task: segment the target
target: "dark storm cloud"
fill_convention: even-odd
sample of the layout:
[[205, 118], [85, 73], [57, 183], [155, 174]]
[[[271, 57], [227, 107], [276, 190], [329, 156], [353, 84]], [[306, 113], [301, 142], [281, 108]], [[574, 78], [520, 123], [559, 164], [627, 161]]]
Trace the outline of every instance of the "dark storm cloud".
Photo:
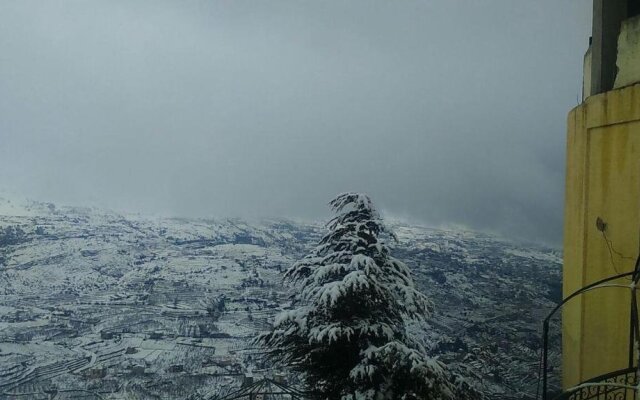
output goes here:
[[327, 215], [325, 202], [338, 191], [365, 190], [389, 213], [432, 224], [460, 224], [513, 236], [558, 243], [561, 235], [566, 115], [580, 93], [582, 56], [588, 39], [590, 6], [588, 0], [390, 1], [47, 1], [7, 1], [0, 2], [0, 185], [40, 199], [77, 204], [87, 203], [134, 211], [195, 216], [210, 215], [278, 215], [316, 218]]

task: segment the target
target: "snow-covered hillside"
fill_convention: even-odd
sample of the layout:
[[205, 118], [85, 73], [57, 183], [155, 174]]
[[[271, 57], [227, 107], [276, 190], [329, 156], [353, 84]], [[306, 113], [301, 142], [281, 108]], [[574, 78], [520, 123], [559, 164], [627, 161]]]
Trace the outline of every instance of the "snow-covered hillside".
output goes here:
[[[259, 349], [252, 348], [247, 341], [268, 324], [274, 313], [288, 306], [288, 288], [281, 285], [282, 272], [316, 242], [323, 230], [321, 225], [281, 220], [259, 221], [151, 218], [114, 213], [97, 209], [65, 207], [35, 202], [0, 200], [0, 398], [46, 399], [56, 390], [59, 398], [97, 394], [105, 398], [207, 398], [238, 386], [246, 377], [275, 373], [259, 360]], [[420, 289], [434, 300], [437, 310], [429, 326], [413, 326], [413, 332], [441, 357], [483, 386], [492, 398], [523, 398], [519, 392], [534, 392], [540, 321], [560, 295], [560, 257], [556, 250], [518, 246], [486, 235], [464, 231], [449, 231], [393, 224], [400, 241], [391, 244], [395, 255], [408, 264]]]

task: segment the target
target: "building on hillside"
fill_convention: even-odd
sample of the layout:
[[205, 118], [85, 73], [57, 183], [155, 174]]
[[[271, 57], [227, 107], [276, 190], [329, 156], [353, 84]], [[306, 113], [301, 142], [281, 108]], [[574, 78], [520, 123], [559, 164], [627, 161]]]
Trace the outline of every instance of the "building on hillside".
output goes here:
[[[584, 60], [583, 102], [568, 114], [563, 281], [564, 303], [562, 307], [562, 398], [575, 399], [636, 398], [634, 391], [623, 389], [638, 384], [638, 354], [636, 345], [640, 333], [637, 329], [638, 316], [634, 293], [640, 274], [634, 273], [640, 252], [640, 0], [593, 0], [593, 35]], [[544, 399], [552, 399], [546, 378], [551, 367], [544, 356]]]

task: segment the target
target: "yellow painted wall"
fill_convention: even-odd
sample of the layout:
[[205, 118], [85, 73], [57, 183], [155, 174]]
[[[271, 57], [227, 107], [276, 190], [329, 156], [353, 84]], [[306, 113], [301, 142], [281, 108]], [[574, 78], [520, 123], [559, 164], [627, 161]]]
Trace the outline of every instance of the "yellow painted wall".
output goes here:
[[[565, 211], [563, 290], [565, 296], [595, 281], [623, 272], [632, 271], [640, 246], [640, 84], [586, 98], [583, 104], [570, 112], [568, 119], [566, 192]], [[630, 290], [608, 288], [590, 292], [569, 302], [563, 310], [563, 387], [570, 388], [590, 378], [627, 367], [630, 305]], [[614, 252], [609, 251], [605, 237], [595, 226], [598, 216], [608, 224], [605, 232]]]

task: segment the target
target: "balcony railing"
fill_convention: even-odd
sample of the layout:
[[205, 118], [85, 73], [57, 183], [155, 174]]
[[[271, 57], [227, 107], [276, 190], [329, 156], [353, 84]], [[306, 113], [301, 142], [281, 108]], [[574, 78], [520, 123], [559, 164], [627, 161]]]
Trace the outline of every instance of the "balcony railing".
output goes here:
[[591, 379], [576, 387], [560, 395], [553, 398], [553, 400], [637, 400], [637, 391], [629, 388], [638, 386], [638, 369], [634, 367], [607, 374]]
[[[563, 301], [555, 307], [543, 322], [543, 342], [540, 381], [542, 387], [541, 400], [640, 400], [639, 389], [640, 387], [636, 347], [640, 341], [640, 327], [638, 315], [638, 307], [636, 290], [640, 287], [640, 256], [636, 262], [634, 271], [616, 275], [601, 280], [588, 285], [566, 297]], [[590, 379], [570, 389], [559, 395], [554, 395], [549, 387], [550, 379], [549, 373], [552, 369], [549, 364], [549, 333], [550, 321], [562, 307], [570, 300], [587, 292], [603, 288], [630, 288], [630, 323], [629, 340], [626, 344], [628, 351], [628, 368], [603, 375]], [[613, 282], [622, 278], [630, 278], [630, 283], [626, 285]]]

